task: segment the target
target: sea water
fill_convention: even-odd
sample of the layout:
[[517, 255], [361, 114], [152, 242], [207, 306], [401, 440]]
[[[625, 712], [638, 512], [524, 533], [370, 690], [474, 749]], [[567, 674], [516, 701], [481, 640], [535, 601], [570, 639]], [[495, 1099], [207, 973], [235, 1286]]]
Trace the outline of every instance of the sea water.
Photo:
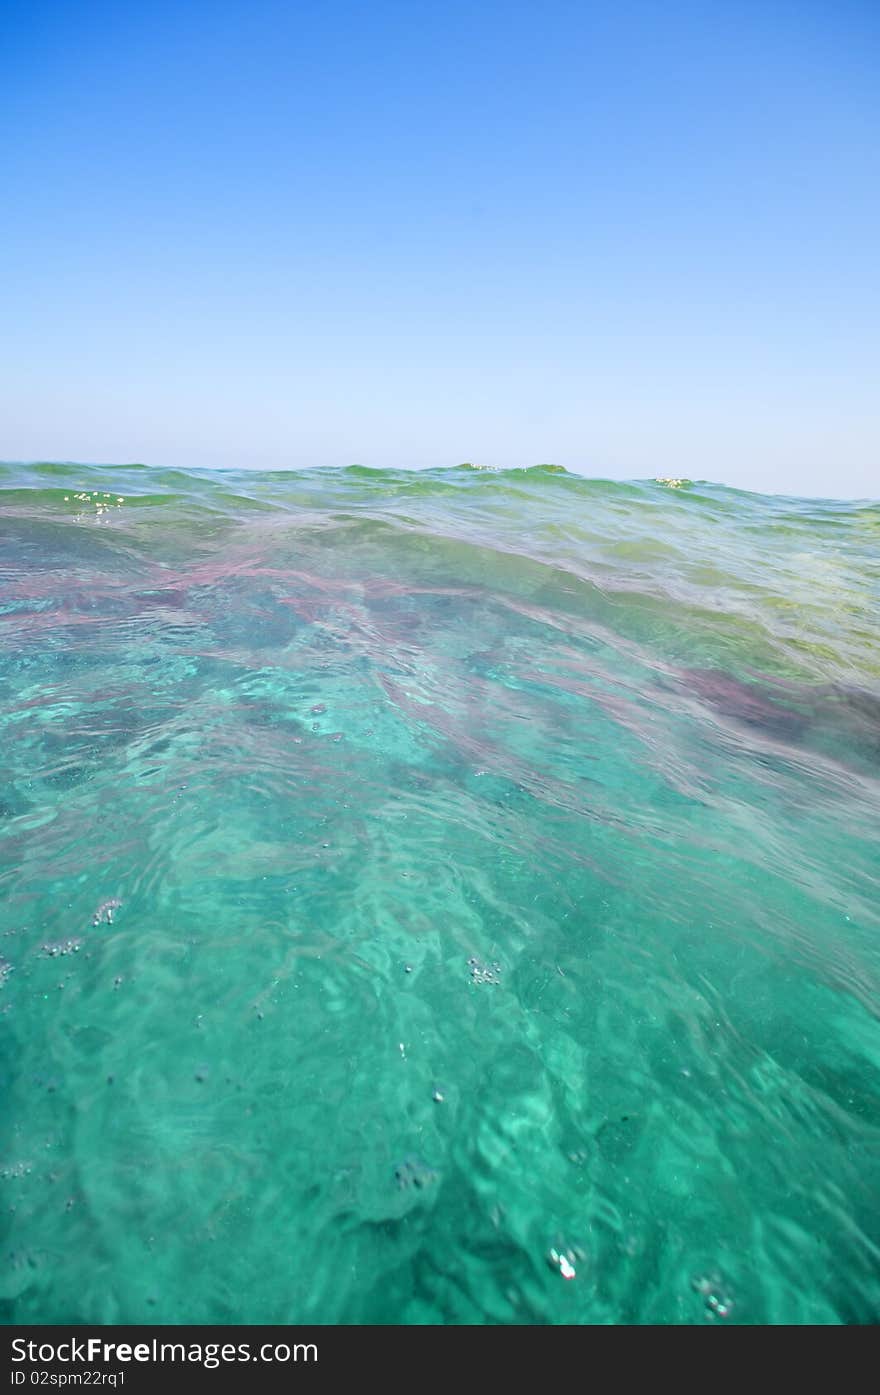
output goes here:
[[253, 472], [35, 465], [0, 468], [0, 1315], [7, 1323], [853, 1323], [880, 1317], [880, 844], [880, 506], [770, 497], [689, 481], [610, 483], [553, 468]]

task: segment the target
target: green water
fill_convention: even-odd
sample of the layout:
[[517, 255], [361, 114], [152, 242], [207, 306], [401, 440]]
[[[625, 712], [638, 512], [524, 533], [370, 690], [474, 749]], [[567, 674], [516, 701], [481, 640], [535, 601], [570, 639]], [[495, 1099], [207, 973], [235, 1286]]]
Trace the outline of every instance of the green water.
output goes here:
[[558, 470], [386, 472], [357, 469], [268, 474], [39, 465], [0, 467], [0, 1317], [10, 1322], [679, 1323], [864, 1323], [880, 1316], [880, 851], [880, 505], [760, 497], [711, 485], [592, 482]]

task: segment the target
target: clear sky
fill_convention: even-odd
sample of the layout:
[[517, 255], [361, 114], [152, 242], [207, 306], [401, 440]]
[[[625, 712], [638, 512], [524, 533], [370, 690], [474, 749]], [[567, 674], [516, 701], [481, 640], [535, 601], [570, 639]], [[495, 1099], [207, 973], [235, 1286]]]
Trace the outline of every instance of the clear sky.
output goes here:
[[874, 0], [545, 0], [194, 1], [0, 0], [0, 306], [0, 458], [288, 468], [315, 465], [559, 464], [595, 476], [682, 474], [773, 492], [880, 496], [880, 5]]

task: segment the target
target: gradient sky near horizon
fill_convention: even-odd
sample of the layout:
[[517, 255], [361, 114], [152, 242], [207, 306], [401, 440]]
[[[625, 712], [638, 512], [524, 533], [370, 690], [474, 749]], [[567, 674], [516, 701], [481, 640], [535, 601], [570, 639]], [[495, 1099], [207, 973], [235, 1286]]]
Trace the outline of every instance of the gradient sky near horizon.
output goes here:
[[688, 475], [772, 493], [880, 497], [880, 5], [756, 0], [459, 3], [226, 0], [110, 4], [81, 0], [0, 0], [0, 263], [4, 331], [0, 348], [0, 457], [283, 469], [310, 465], [433, 466], [469, 461], [505, 466], [551, 461], [592, 476]]

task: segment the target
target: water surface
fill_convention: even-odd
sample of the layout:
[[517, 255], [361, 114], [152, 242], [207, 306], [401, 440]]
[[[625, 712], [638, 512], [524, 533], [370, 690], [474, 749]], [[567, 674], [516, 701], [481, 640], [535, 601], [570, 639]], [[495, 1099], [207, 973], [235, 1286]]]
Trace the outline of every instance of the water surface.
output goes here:
[[5, 1322], [684, 1323], [865, 1323], [880, 1315], [880, 1069], [878, 895], [880, 804], [880, 506], [764, 497], [709, 485], [593, 482], [555, 469], [251, 473], [37, 465], [0, 467], [0, 1309]]

